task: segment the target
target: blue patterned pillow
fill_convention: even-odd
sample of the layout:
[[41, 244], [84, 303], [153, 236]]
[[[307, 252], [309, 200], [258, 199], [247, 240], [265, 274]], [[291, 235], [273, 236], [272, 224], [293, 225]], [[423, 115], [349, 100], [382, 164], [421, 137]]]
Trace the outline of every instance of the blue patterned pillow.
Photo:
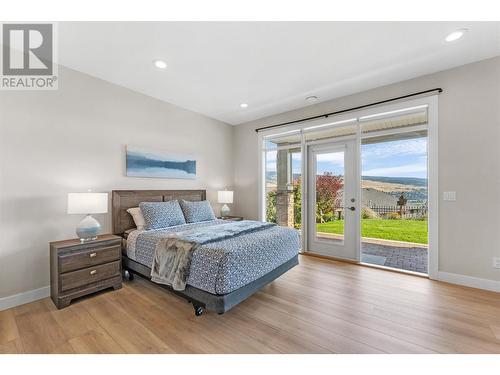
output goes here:
[[186, 224], [186, 222], [181, 208], [177, 199], [172, 201], [164, 202], [141, 202], [139, 206], [146, 222], [146, 230], [156, 229], [169, 227], [177, 225]]
[[187, 223], [192, 223], [205, 221], [212, 220], [216, 219], [215, 215], [209, 202], [207, 201], [197, 201], [193, 202], [182, 200], [181, 199], [180, 204], [185, 218]]

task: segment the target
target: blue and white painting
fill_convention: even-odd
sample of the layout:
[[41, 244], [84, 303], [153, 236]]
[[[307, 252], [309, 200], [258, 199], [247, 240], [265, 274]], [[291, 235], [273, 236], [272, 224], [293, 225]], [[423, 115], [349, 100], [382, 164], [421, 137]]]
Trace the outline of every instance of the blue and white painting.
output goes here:
[[192, 179], [196, 178], [196, 161], [194, 157], [183, 155], [173, 154], [161, 151], [155, 151], [133, 146], [127, 146], [126, 151], [126, 175], [132, 177], [161, 178], [186, 179]]

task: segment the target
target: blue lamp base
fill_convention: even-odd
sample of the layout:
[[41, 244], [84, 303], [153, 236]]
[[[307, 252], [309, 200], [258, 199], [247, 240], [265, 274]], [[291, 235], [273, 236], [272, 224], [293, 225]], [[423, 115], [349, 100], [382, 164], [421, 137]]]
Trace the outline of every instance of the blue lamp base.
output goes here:
[[230, 210], [228, 206], [226, 205], [228, 204], [224, 204], [221, 208], [220, 213], [221, 213], [221, 217], [228, 217], [230, 213]]
[[101, 226], [98, 221], [91, 216], [92, 215], [87, 215], [78, 225], [76, 229], [76, 233], [79, 238], [81, 242], [85, 242], [89, 241], [96, 240], [99, 233], [101, 233]]

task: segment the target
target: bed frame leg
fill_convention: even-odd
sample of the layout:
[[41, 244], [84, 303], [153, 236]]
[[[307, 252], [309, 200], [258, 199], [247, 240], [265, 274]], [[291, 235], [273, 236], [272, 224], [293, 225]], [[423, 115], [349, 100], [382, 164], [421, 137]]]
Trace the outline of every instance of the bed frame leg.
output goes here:
[[123, 273], [123, 279], [126, 280], [131, 281], [135, 278], [134, 277], [133, 273], [128, 270], [124, 270]]
[[200, 316], [202, 315], [204, 311], [203, 307], [201, 307], [201, 306], [194, 303], [193, 302], [193, 306], [195, 313], [196, 316]]

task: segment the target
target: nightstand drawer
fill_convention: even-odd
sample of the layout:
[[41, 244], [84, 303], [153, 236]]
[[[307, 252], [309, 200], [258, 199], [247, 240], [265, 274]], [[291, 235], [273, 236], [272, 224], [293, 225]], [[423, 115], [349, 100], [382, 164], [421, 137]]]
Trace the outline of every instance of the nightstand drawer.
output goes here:
[[60, 285], [61, 291], [65, 291], [102, 280], [104, 280], [120, 274], [121, 269], [119, 260], [114, 262], [108, 263], [92, 267], [85, 268], [77, 271], [70, 272], [60, 275]]
[[120, 259], [120, 255], [121, 249], [119, 245], [113, 245], [115, 246], [104, 247], [61, 255], [59, 255], [59, 260], [60, 272], [63, 273], [109, 262]]

